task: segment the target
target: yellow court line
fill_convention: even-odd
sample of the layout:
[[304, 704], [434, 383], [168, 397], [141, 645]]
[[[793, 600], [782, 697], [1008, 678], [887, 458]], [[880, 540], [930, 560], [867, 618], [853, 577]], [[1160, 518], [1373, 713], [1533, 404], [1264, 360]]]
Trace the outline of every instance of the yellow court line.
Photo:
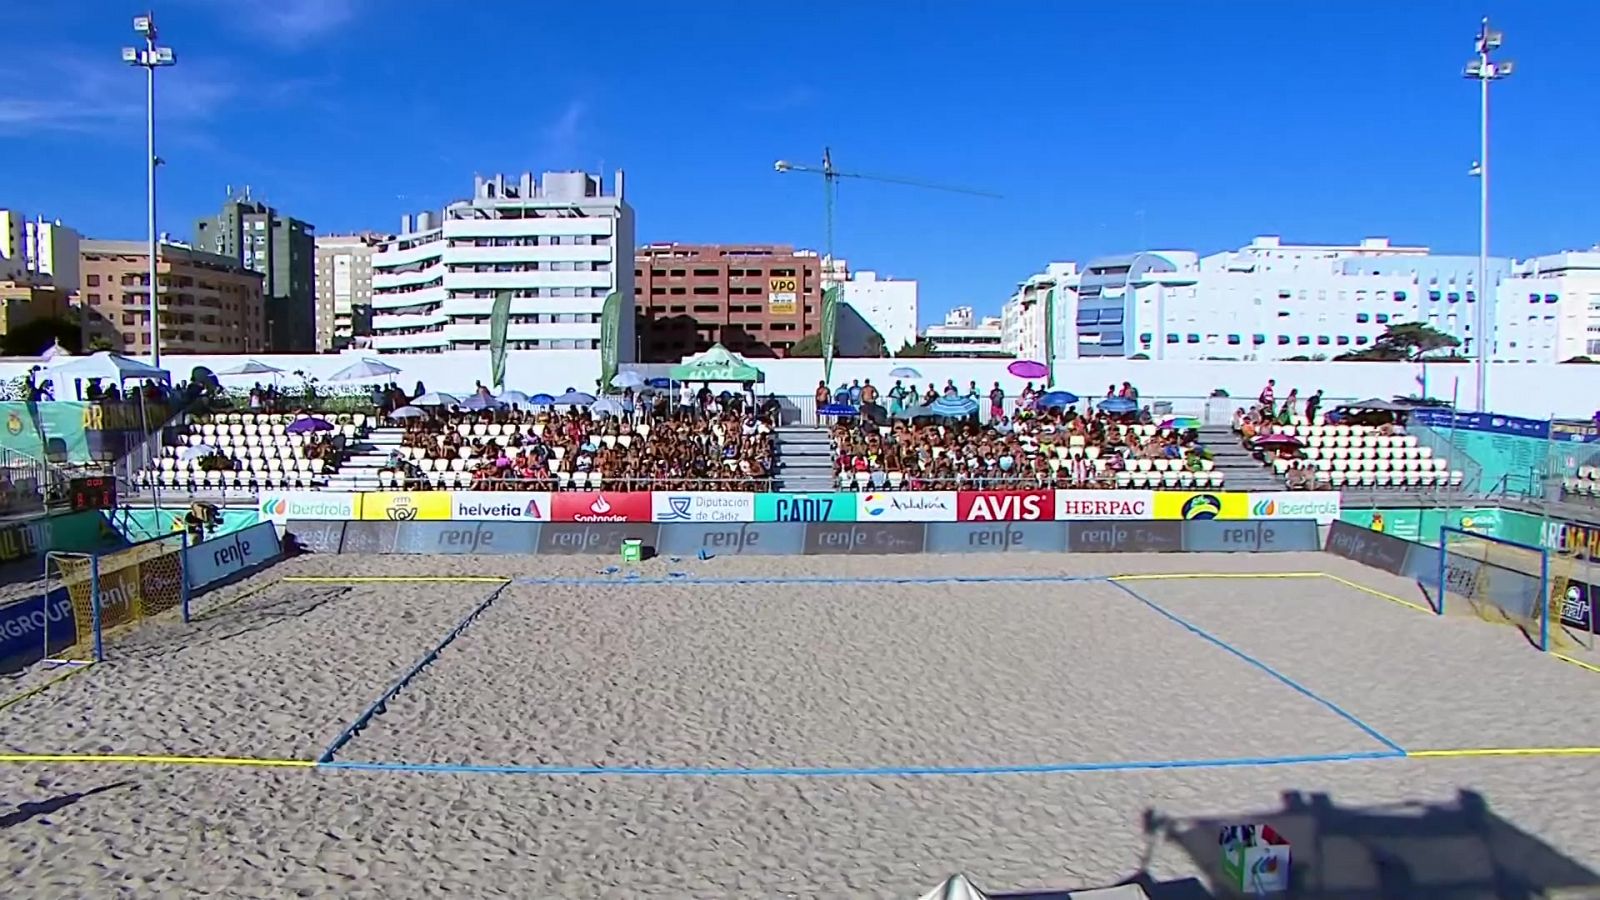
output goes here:
[[1480, 748], [1437, 750], [1407, 751], [1407, 758], [1455, 758], [1478, 757], [1547, 757], [1570, 756], [1593, 756], [1600, 755], [1600, 747], [1530, 747], [1526, 748]]
[[487, 576], [285, 576], [281, 582], [312, 583], [435, 583], [441, 582], [510, 584], [510, 578]]
[[75, 675], [92, 667], [93, 663], [74, 667], [69, 671], [51, 678], [45, 682], [6, 700], [0, 703], [0, 711], [4, 710], [42, 693], [49, 688]]
[[1175, 580], [1182, 579], [1281, 579], [1321, 577], [1324, 573], [1317, 572], [1257, 573], [1222, 573], [1205, 572], [1201, 573], [1181, 573], [1135, 574], [1110, 576], [1109, 581], [1120, 581]]
[[1600, 666], [1573, 658], [1557, 652], [1551, 651], [1549, 654], [1555, 658], [1594, 673], [1600, 674]]
[[1324, 577], [1350, 588], [1397, 604], [1413, 610], [1435, 616], [1435, 611], [1427, 606], [1403, 599], [1394, 595], [1373, 589], [1345, 578], [1327, 573], [1319, 573]]
[[314, 761], [306, 760], [219, 757], [96, 754], [0, 754], [0, 763], [49, 763], [174, 765], [312, 768], [317, 765]]
[[199, 621], [209, 618], [234, 605], [248, 598], [264, 591], [278, 584], [278, 580], [253, 587], [219, 604], [191, 617], [191, 621]]

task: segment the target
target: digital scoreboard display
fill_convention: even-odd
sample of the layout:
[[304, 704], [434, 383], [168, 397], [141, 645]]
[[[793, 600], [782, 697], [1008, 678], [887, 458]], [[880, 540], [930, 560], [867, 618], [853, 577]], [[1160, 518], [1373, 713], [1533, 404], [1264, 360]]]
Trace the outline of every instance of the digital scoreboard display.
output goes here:
[[96, 476], [70, 479], [69, 500], [72, 511], [80, 511], [113, 509], [116, 504], [116, 483], [114, 478]]

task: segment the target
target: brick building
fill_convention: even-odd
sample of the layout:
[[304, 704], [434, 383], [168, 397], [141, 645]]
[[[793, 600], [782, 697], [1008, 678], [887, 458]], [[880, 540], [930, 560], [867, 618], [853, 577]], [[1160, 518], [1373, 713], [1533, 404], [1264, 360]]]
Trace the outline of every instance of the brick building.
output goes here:
[[753, 358], [784, 357], [795, 342], [820, 330], [822, 303], [821, 261], [817, 254], [779, 245], [689, 245], [670, 243], [646, 245], [637, 250], [634, 283], [640, 361], [645, 362], [675, 362], [720, 342], [731, 351]]
[[[158, 272], [160, 279], [161, 353], [251, 353], [266, 350], [263, 276], [228, 257], [196, 250], [182, 245], [165, 243], [159, 249]], [[141, 242], [85, 240], [81, 244], [79, 303], [85, 315], [87, 338], [104, 337], [118, 351], [136, 355], [149, 355], [149, 270], [147, 245]]]

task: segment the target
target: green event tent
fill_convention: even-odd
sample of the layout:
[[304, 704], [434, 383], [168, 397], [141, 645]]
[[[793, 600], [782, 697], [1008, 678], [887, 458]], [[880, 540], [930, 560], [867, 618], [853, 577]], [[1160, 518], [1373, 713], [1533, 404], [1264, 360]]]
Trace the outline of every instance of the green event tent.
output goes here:
[[681, 364], [669, 370], [670, 379], [681, 382], [727, 382], [750, 383], [762, 380], [762, 372], [743, 358], [718, 343], [704, 353], [688, 358]]

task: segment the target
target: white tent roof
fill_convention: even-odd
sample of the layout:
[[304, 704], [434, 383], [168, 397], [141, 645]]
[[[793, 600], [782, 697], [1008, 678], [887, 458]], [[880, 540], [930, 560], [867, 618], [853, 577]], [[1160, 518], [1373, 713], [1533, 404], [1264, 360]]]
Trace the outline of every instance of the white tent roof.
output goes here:
[[989, 896], [977, 888], [965, 875], [957, 874], [947, 879], [940, 885], [922, 896], [919, 900], [989, 900]]
[[97, 378], [107, 382], [120, 384], [129, 380], [151, 379], [170, 382], [170, 375], [168, 371], [110, 351], [100, 351], [87, 356], [72, 358], [48, 367], [45, 372], [48, 377], [60, 384], [75, 378], [86, 380]]

